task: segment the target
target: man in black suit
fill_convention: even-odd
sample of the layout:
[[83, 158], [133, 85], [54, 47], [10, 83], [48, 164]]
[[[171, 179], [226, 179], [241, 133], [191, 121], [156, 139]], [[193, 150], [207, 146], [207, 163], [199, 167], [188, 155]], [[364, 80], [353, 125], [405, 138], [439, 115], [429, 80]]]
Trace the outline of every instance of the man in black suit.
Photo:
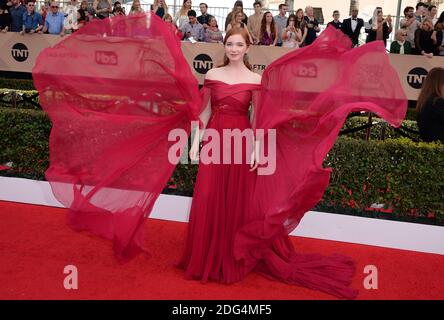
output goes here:
[[353, 8], [351, 12], [352, 13], [351, 17], [343, 20], [342, 27], [341, 29], [343, 33], [347, 35], [351, 40], [353, 45], [352, 44], [353, 47], [358, 46], [359, 42], [359, 37], [361, 30], [364, 25], [364, 23], [363, 19], [357, 17], [358, 15], [358, 10], [357, 8]]

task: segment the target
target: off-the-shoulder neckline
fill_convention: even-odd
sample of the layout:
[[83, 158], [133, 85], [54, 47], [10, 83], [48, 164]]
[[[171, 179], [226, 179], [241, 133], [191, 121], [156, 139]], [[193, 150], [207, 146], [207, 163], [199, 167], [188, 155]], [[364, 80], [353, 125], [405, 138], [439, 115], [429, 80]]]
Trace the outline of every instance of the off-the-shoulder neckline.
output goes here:
[[210, 81], [217, 82], [231, 86], [240, 85], [248, 85], [259, 86], [262, 84], [258, 83], [250, 83], [246, 82], [236, 83], [231, 84], [220, 80], [206, 79], [205, 78], [205, 82]]

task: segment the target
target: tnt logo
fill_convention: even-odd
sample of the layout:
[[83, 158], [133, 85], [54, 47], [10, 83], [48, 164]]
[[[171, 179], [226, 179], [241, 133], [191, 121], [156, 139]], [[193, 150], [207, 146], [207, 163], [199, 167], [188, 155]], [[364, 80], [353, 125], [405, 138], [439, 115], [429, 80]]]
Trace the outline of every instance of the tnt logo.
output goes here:
[[407, 77], [407, 81], [410, 86], [415, 89], [420, 89], [422, 88], [422, 84], [428, 73], [426, 69], [419, 67], [415, 68], [414, 68], [408, 73]]
[[19, 62], [23, 62], [26, 61], [29, 55], [29, 52], [27, 47], [22, 43], [17, 43], [12, 47], [11, 52], [11, 54], [14, 59]]
[[118, 63], [118, 59], [117, 55], [113, 52], [109, 51], [96, 51], [95, 54], [95, 60], [97, 64], [106, 65], [117, 65]]
[[305, 64], [301, 64], [298, 68], [296, 74], [297, 77], [308, 78], [317, 78], [318, 74], [318, 70], [316, 65], [312, 63], [303, 63]]
[[209, 70], [213, 68], [213, 62], [210, 56], [209, 56], [205, 54], [199, 54], [194, 58], [193, 62], [193, 66], [196, 71], [197, 72], [201, 74], [206, 74]]

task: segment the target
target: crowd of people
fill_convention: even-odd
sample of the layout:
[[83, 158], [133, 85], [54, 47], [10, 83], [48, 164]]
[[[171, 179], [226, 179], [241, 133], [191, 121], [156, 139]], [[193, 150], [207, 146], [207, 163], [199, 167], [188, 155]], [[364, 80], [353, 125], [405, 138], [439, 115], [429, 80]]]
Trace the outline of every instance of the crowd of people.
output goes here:
[[[165, 0], [155, 0], [150, 10], [170, 24], [181, 40], [219, 43], [223, 42], [223, 33], [234, 27], [246, 28], [252, 44], [267, 46], [281, 46], [289, 48], [297, 48], [309, 45], [315, 40], [321, 31], [319, 22], [315, 17], [313, 7], [308, 6], [304, 9], [299, 9], [294, 12], [289, 12], [287, 5], [283, 3], [279, 5], [279, 13], [273, 16], [272, 12], [263, 9], [261, 0], [253, 3], [254, 13], [249, 16], [245, 14], [243, 1], [236, 1], [225, 20], [224, 30], [219, 26], [216, 18], [210, 14], [207, 3], [199, 3], [199, 15], [192, 8], [192, 0], [183, 0], [181, 8], [173, 16], [168, 13], [168, 6]], [[34, 0], [4, 0], [0, 0], [0, 28], [1, 32], [40, 33], [58, 34], [62, 36], [77, 30], [93, 19], [102, 19], [113, 16], [145, 13], [139, 0], [134, 0], [128, 13], [119, 1], [105, 0], [94, 0], [91, 4], [86, 1], [72, 0], [61, 9], [58, 2], [52, 1], [37, 11]], [[399, 54], [416, 54], [431, 57], [435, 55], [444, 55], [443, 29], [444, 25], [444, 12], [438, 17], [437, 6], [428, 6], [420, 1], [415, 8], [409, 6], [404, 9], [404, 17], [400, 22], [400, 29], [395, 31], [395, 39], [391, 44], [389, 52]], [[390, 15], [384, 16], [382, 8], [377, 7], [372, 18], [368, 22], [358, 17], [359, 12], [357, 8], [351, 9], [351, 16], [341, 21], [338, 9], [333, 12], [333, 20], [327, 24], [340, 30], [351, 39], [353, 46], [358, 46], [361, 30], [365, 28], [366, 42], [381, 40], [386, 44], [393, 30], [393, 20]]]

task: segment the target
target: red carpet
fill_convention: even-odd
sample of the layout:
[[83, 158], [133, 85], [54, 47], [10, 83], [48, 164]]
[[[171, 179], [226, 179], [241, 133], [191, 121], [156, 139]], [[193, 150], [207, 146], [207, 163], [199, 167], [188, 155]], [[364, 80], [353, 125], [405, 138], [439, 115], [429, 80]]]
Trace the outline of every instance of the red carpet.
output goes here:
[[[182, 271], [172, 266], [181, 253], [186, 228], [186, 224], [149, 219], [146, 224], [149, 247], [153, 257], [140, 256], [127, 264], [119, 265], [114, 258], [110, 242], [86, 233], [76, 233], [64, 224], [65, 210], [48, 207], [26, 205], [0, 201], [0, 299], [271, 299], [336, 299], [329, 295], [311, 290], [268, 280], [256, 274], [251, 274], [242, 282], [232, 285], [222, 285], [214, 283], [203, 284], [197, 281], [185, 280]], [[361, 291], [357, 299], [444, 299], [444, 256], [360, 245], [294, 237], [294, 243], [302, 252], [339, 253], [351, 256], [357, 263], [358, 271], [352, 285]], [[72, 264], [78, 268], [79, 290], [64, 290], [63, 281], [66, 276], [63, 272], [65, 266]], [[366, 275], [363, 271], [366, 265], [375, 265], [378, 269], [378, 290], [366, 290], [363, 286], [363, 281]]]

